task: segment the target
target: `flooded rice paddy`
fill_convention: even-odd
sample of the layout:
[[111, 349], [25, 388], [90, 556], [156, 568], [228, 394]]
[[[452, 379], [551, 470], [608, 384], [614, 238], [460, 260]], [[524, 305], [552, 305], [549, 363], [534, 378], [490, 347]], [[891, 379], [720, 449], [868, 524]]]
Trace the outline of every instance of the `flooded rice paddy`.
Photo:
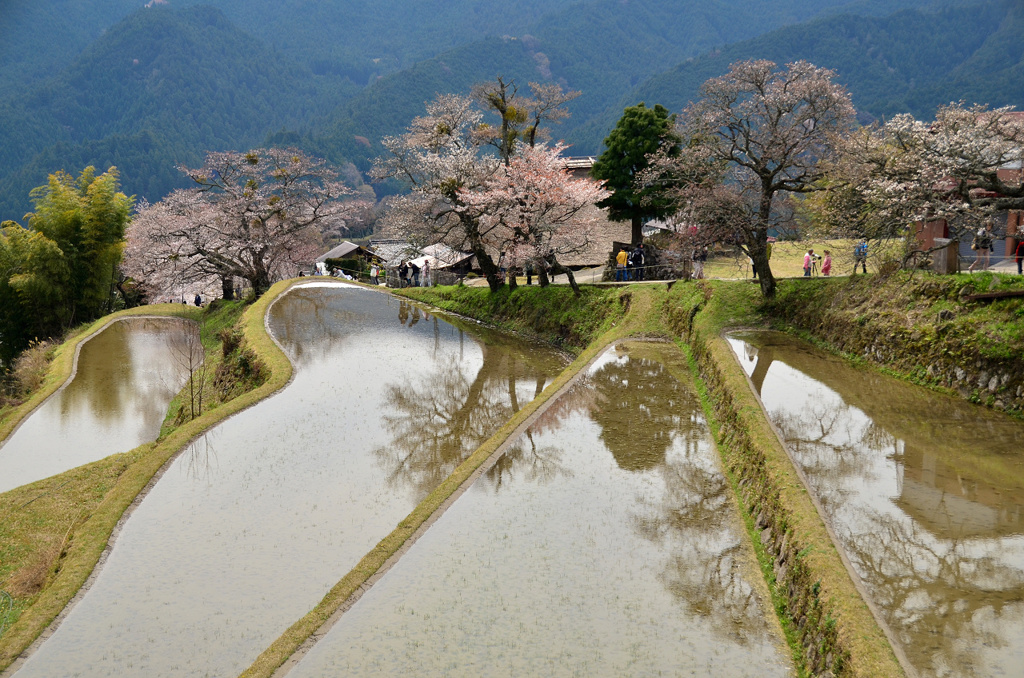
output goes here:
[[0, 493], [117, 453], [127, 451], [156, 438], [170, 402], [188, 378], [187, 361], [177, 359], [187, 344], [187, 337], [196, 331], [194, 324], [176, 319], [135, 318], [115, 321], [81, 346], [76, 373], [70, 382], [31, 414], [0, 448]]
[[732, 336], [730, 341], [797, 464], [801, 466], [829, 521], [878, 608], [914, 667], [923, 676], [991, 677], [1024, 675], [1024, 425], [1001, 414], [854, 366], [788, 336], [772, 333], [751, 333]]
[[301, 617], [432, 489], [565, 366], [563, 357], [547, 348], [487, 332], [457, 328], [402, 301], [368, 290], [337, 285], [294, 289], [271, 307], [269, 324], [296, 366], [294, 380], [283, 391], [224, 422], [175, 460], [126, 521], [96, 581], [55, 632], [21, 668], [17, 676], [235, 676], [292, 623]]
[[333, 675], [634, 676], [791, 676], [791, 663], [726, 480], [681, 354], [672, 346], [633, 343], [609, 349], [584, 377], [550, 406], [514, 444], [329, 631], [288, 673], [289, 678]]

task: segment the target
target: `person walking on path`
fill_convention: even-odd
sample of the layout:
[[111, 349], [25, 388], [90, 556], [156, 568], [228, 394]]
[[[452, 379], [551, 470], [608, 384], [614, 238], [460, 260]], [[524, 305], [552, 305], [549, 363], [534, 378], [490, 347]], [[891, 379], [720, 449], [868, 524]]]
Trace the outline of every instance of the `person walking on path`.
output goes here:
[[708, 249], [706, 245], [694, 250], [693, 259], [693, 275], [694, 279], [704, 279], [704, 264], [708, 257]]
[[625, 249], [620, 249], [615, 258], [616, 262], [616, 271], [615, 282], [622, 282], [627, 280], [627, 275], [626, 268], [628, 255]]
[[411, 276], [412, 281], [411, 284], [414, 287], [419, 287], [420, 283], [420, 267], [413, 262], [409, 262], [409, 269]]
[[403, 288], [407, 286], [407, 278], [409, 270], [408, 262], [403, 261], [398, 268], [399, 278], [399, 288]]
[[980, 270], [985, 270], [989, 267], [990, 261], [990, 255], [994, 248], [994, 243], [993, 224], [992, 220], [986, 220], [985, 226], [979, 228], [972, 242], [972, 250], [976, 250], [977, 254], [975, 260], [968, 269], [969, 272], [973, 272], [976, 266], [980, 263]]
[[1017, 267], [1018, 275], [1024, 275], [1024, 272], [1022, 272], [1022, 262], [1024, 262], [1024, 237], [1018, 241], [1015, 251], [1015, 259]]
[[863, 273], [866, 274], [866, 261], [868, 254], [868, 247], [865, 239], [863, 240], [854, 247], [854, 266], [853, 273], [856, 274], [857, 265], [860, 264], [862, 268]]
[[821, 265], [821, 272], [824, 277], [829, 277], [831, 272], [832, 260], [831, 254], [829, 250], [824, 250], [824, 258]]
[[424, 264], [422, 271], [423, 275], [423, 285], [426, 287], [431, 287], [431, 269], [430, 264], [428, 259]]

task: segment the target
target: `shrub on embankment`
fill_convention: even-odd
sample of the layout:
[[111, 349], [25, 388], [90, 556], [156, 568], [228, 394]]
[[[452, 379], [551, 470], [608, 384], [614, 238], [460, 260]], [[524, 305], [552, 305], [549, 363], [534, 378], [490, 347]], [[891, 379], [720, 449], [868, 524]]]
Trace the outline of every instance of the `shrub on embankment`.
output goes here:
[[484, 322], [503, 330], [526, 334], [574, 353], [578, 353], [590, 343], [622, 318], [628, 308], [628, 294], [620, 297], [620, 290], [611, 288], [584, 287], [577, 298], [568, 286], [521, 287], [514, 291], [504, 288], [493, 294], [486, 288], [452, 286], [428, 288], [408, 288], [400, 291], [404, 295], [446, 311]]
[[918, 383], [951, 389], [963, 397], [1020, 416], [1024, 411], [1024, 297], [972, 301], [965, 298], [970, 294], [1024, 289], [1024, 277], [989, 273], [947, 276], [901, 272], [888, 277], [856, 276], [848, 278], [780, 281], [776, 299], [762, 309], [767, 315], [801, 329], [830, 348], [884, 367]]

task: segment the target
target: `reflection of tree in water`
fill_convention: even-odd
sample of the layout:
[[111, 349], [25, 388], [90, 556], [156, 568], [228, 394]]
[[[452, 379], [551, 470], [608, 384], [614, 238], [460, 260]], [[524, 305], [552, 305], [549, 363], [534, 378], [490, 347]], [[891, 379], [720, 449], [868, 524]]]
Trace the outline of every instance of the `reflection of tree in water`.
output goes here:
[[601, 439], [623, 470], [639, 471], [653, 468], [664, 461], [665, 454], [676, 432], [680, 430], [682, 420], [678, 412], [687, 412], [686, 401], [693, 398], [692, 393], [673, 377], [662, 363], [648, 358], [632, 357], [628, 360], [605, 363], [590, 379], [598, 394], [598, 400], [592, 412], [593, 419], [602, 427]]
[[746, 577], [742, 542], [734, 525], [735, 514], [730, 502], [730, 490], [724, 476], [715, 468], [707, 430], [694, 408], [684, 451], [660, 467], [665, 487], [664, 495], [655, 502], [641, 502], [641, 512], [632, 518], [639, 534], [659, 546], [668, 556], [661, 578], [670, 592], [694, 615], [708, 619], [717, 632], [744, 641], [763, 635], [763, 613], [758, 598]]
[[561, 462], [562, 449], [554, 445], [537, 446], [535, 436], [559, 429], [567, 418], [576, 412], [589, 413], [596, 400], [596, 391], [584, 377], [547, 407], [531, 425], [528, 431], [498, 459], [485, 475], [486, 481], [495, 489], [500, 488], [504, 483], [516, 480], [545, 483], [560, 477], [569, 478], [573, 476], [572, 470]]
[[217, 465], [217, 458], [216, 451], [212, 444], [209, 433], [204, 435], [190, 444], [183, 454], [185, 455], [185, 476], [196, 481], [209, 479]]
[[[878, 512], [869, 512], [868, 527], [855, 535], [840, 535], [855, 566], [915, 665], [925, 674], [954, 676], [987, 675], [978, 650], [1007, 646], [1007, 639], [998, 632], [1004, 628], [1012, 629], [1017, 623], [1003, 626], [998, 619], [1003, 612], [1020, 611], [1024, 597], [1024, 571], [1007, 563], [1020, 561], [1020, 553], [991, 541], [982, 545], [965, 540], [938, 540], [908, 521]], [[982, 619], [990, 614], [993, 620], [986, 624]]]
[[878, 478], [867, 459], [866, 451], [886, 453], [889, 446], [894, 453], [898, 445], [895, 439], [873, 424], [866, 426], [863, 431], [854, 432], [852, 422], [852, 408], [841, 401], [833, 402], [818, 402], [802, 410], [794, 412], [781, 408], [769, 413], [769, 417], [779, 429], [787, 445], [815, 487], [815, 491], [825, 506], [836, 506], [850, 498], [849, 480], [858, 479], [866, 481]]
[[[166, 412], [167, 402], [181, 387], [189, 372], [174, 363], [175, 345], [184, 341], [185, 337], [197, 331], [197, 326], [189, 320], [169, 319], [134, 319], [117, 321], [83, 345], [75, 377], [62, 394], [59, 402], [62, 417], [67, 417], [81, 407], [87, 407], [95, 419], [109, 425], [120, 425], [129, 420], [143, 421], [147, 430], [157, 430]], [[153, 379], [154, 370], [163, 378]]]
[[366, 332], [374, 330], [373, 315], [365, 305], [380, 301], [350, 294], [351, 290], [337, 291], [326, 288], [313, 288], [308, 290], [298, 289], [289, 292], [272, 306], [270, 312], [270, 327], [277, 338], [286, 349], [293, 363], [298, 367], [320, 360], [336, 350], [345, 337], [355, 332]]
[[466, 456], [490, 437], [519, 407], [515, 393], [517, 382], [536, 380], [536, 392], [542, 390], [548, 374], [531, 362], [524, 353], [518, 353], [482, 343], [483, 365], [472, 379], [466, 374], [455, 356], [437, 363], [437, 368], [414, 382], [408, 379], [401, 385], [388, 387], [385, 397], [382, 420], [393, 439], [375, 451], [393, 482], [413, 486], [422, 497], [432, 490], [462, 462]]

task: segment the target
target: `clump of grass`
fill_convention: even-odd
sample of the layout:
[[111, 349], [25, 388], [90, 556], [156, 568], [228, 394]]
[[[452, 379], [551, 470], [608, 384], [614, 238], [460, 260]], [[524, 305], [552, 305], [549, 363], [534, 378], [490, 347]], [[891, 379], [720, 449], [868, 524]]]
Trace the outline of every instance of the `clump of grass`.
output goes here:
[[20, 405], [30, 395], [39, 389], [43, 384], [48, 369], [53, 357], [53, 347], [49, 341], [35, 341], [24, 351], [15, 360], [9, 373], [0, 380], [0, 410]]

